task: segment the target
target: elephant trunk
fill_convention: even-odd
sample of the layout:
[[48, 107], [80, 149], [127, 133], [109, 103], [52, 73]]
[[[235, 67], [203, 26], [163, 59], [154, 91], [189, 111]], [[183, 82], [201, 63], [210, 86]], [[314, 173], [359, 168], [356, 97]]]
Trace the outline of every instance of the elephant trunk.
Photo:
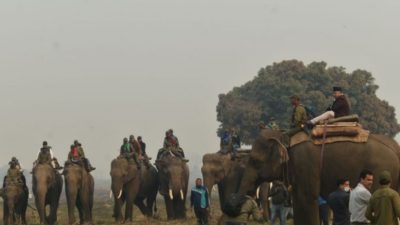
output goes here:
[[45, 202], [46, 197], [47, 193], [47, 187], [40, 185], [37, 189], [37, 195], [35, 199], [36, 205], [37, 210], [40, 218], [40, 222], [43, 223], [46, 221]]
[[112, 192], [115, 198], [120, 200], [123, 195], [123, 186], [122, 182], [115, 181], [113, 178], [112, 185]]
[[210, 197], [211, 195], [212, 189], [215, 183], [213, 180], [207, 177], [204, 177], [204, 184], [207, 189], [207, 190], [209, 194]]

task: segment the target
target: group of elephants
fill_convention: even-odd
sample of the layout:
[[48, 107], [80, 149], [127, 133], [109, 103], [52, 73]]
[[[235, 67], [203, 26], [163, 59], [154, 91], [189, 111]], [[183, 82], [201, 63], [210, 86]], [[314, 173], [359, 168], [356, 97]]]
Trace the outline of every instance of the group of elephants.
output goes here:
[[[384, 170], [390, 171], [392, 176], [392, 188], [398, 190], [400, 167], [400, 147], [393, 139], [380, 135], [371, 135], [366, 143], [339, 142], [327, 144], [322, 152], [321, 146], [315, 145], [310, 141], [303, 142], [288, 149], [281, 143], [282, 133], [278, 131], [268, 130], [263, 130], [259, 134], [250, 151], [239, 153], [233, 161], [229, 155], [214, 153], [204, 155], [201, 171], [203, 175], [204, 184], [211, 194], [213, 185], [218, 185], [219, 197], [221, 208], [232, 193], [243, 195], [250, 190], [257, 190], [260, 201], [264, 209], [264, 217], [268, 219], [268, 196], [269, 186], [266, 182], [281, 180], [292, 187], [291, 195], [293, 200], [294, 218], [294, 225], [319, 225], [318, 208], [318, 196], [326, 197], [336, 189], [336, 180], [343, 177], [348, 177], [354, 187], [358, 182], [359, 172], [363, 169], [368, 169], [377, 174]], [[155, 161], [155, 166], [143, 163], [140, 170], [137, 165], [119, 157], [112, 161], [110, 173], [112, 183], [111, 188], [114, 200], [113, 216], [117, 222], [131, 221], [133, 216], [133, 204], [137, 206], [144, 215], [150, 216], [157, 210], [155, 202], [158, 191], [162, 195], [165, 201], [168, 219], [182, 219], [186, 217], [186, 210], [185, 205], [188, 188], [189, 172], [187, 161], [177, 157], [168, 155]], [[32, 187], [37, 210], [42, 224], [54, 224], [57, 220], [57, 210], [63, 184], [63, 173], [68, 206], [69, 224], [75, 223], [74, 208], [78, 208], [80, 224], [92, 224], [92, 213], [94, 184], [93, 177], [81, 166], [74, 164], [67, 166], [62, 174], [53, 169], [51, 165], [43, 164], [35, 167], [33, 171]], [[13, 224], [13, 216], [4, 219], [4, 224]], [[27, 201], [27, 194], [19, 191], [22, 202]], [[26, 210], [26, 206], [21, 209], [17, 207], [15, 213]], [[5, 213], [14, 213], [9, 205]], [[379, 186], [375, 181], [372, 192]], [[49, 205], [49, 212], [46, 214], [46, 205]], [[121, 212], [125, 203], [125, 213]], [[9, 201], [4, 201], [5, 207]]]

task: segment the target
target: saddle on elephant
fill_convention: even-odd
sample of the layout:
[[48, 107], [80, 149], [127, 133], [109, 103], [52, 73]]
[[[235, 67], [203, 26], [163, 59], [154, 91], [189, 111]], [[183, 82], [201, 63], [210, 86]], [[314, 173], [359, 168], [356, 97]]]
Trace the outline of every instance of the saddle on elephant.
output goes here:
[[320, 145], [338, 142], [348, 142], [363, 143], [367, 142], [370, 132], [364, 129], [360, 123], [357, 115], [350, 115], [352, 116], [347, 116], [329, 120], [319, 124], [314, 127], [311, 131], [309, 135], [304, 132], [299, 132], [294, 135], [290, 138], [290, 146], [293, 146], [302, 143], [306, 141], [312, 141], [316, 145]]

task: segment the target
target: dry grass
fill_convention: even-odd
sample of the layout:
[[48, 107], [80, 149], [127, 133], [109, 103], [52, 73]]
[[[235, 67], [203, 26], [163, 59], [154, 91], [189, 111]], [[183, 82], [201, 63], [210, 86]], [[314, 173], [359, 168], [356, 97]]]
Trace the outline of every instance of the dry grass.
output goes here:
[[[157, 215], [153, 218], [147, 218], [142, 215], [138, 208], [134, 207], [134, 218], [132, 223], [127, 223], [125, 224], [146, 225], [154, 224], [157, 225], [197, 225], [195, 216], [193, 212], [188, 207], [187, 215], [187, 219], [183, 220], [167, 221], [164, 203], [162, 199], [158, 199], [157, 203], [158, 211]], [[93, 209], [94, 221], [94, 225], [113, 225], [120, 224], [115, 222], [112, 216], [113, 201], [105, 197], [96, 199], [95, 204]], [[67, 207], [65, 201], [61, 201], [58, 213], [58, 225], [68, 225], [68, 220]], [[209, 224], [213, 225], [217, 224], [217, 219], [221, 216], [221, 212], [219, 206], [218, 199], [213, 199], [211, 207], [211, 219]], [[36, 211], [28, 208], [27, 215], [28, 224], [35, 225], [39, 225], [39, 219]], [[2, 209], [2, 204], [0, 204], [0, 218], [4, 217], [2, 217], [3, 210]], [[254, 225], [259, 223], [252, 222], [248, 222], [249, 225]], [[77, 218], [78, 216], [77, 211], [75, 214]], [[2, 218], [0, 223], [2, 225], [3, 223]], [[30, 205], [34, 205], [32, 201], [31, 201]], [[291, 221], [287, 224], [292, 224]]]

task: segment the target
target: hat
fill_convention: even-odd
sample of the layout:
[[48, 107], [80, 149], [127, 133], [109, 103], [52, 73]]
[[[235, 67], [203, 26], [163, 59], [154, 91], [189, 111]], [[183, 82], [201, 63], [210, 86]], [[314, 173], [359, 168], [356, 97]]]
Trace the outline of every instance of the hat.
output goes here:
[[334, 87], [333, 88], [334, 93], [336, 91], [342, 92], [342, 88], [338, 86], [336, 86]]
[[391, 175], [389, 171], [385, 170], [379, 175], [379, 182], [382, 183], [386, 183], [391, 182]]

